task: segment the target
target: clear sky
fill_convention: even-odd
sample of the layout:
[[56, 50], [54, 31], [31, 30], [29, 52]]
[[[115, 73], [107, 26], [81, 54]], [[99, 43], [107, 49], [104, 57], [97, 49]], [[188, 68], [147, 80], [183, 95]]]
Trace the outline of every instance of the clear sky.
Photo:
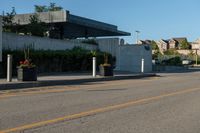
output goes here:
[[125, 37], [125, 40], [130, 43], [135, 42], [136, 35], [135, 34], [135, 30], [141, 31], [139, 38], [142, 39], [151, 39], [158, 40], [162, 38], [167, 39], [174, 37], [187, 37], [189, 41], [193, 41], [200, 37], [200, 0], [0, 0], [0, 12], [5, 11], [11, 11], [11, 7], [15, 7], [17, 13], [29, 13], [34, 11], [34, 5], [47, 5], [51, 2], [53, 2], [67, 10], [69, 10], [71, 14], [82, 16], [117, 25], [119, 29], [124, 31], [131, 32], [133, 36]]

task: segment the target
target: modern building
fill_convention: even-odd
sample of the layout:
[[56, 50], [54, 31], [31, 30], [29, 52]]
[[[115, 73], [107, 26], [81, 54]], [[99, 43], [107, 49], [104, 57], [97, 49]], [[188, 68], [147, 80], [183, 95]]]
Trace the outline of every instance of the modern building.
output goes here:
[[[105, 52], [111, 53], [112, 55], [116, 57], [116, 70], [136, 72], [141, 72], [141, 65], [142, 58], [144, 61], [144, 72], [152, 72], [152, 56], [151, 47], [148, 45], [125, 45], [123, 39], [117, 38], [120, 36], [128, 36], [132, 34], [119, 30], [117, 26], [78, 16], [73, 15], [68, 11], [55, 11], [53, 12], [47, 12], [37, 13], [38, 18], [48, 26], [49, 26], [49, 31], [51, 39], [44, 37], [39, 37], [26, 35], [22, 35], [11, 33], [3, 33], [3, 45], [4, 49], [10, 48], [16, 50], [23, 49], [25, 43], [28, 44], [34, 44], [34, 50], [40, 49], [47, 50], [56, 50], [71, 49], [75, 46], [82, 47], [89, 50], [99, 50]], [[21, 14], [15, 16], [13, 22], [22, 27], [30, 24], [30, 19], [31, 15], [36, 15], [34, 14]], [[83, 43], [82, 38], [88, 38], [91, 37], [95, 37], [96, 39], [97, 45], [93, 45], [85, 43]], [[63, 38], [65, 40], [59, 40]]]
[[34, 15], [36, 14], [41, 22], [44, 22], [49, 28], [49, 36], [52, 38], [57, 38], [62, 39], [64, 38], [71, 39], [81, 38], [86, 37], [84, 38], [93, 37], [99, 37], [118, 36], [128, 36], [132, 35], [130, 33], [118, 30], [118, 27], [115, 25], [109, 24], [102, 22], [82, 17], [70, 14], [70, 12], [65, 10], [61, 10], [63, 11], [54, 11], [37, 13], [27, 14], [20, 14], [15, 16], [13, 22], [21, 26], [25, 26], [29, 24], [30, 22], [30, 16]]

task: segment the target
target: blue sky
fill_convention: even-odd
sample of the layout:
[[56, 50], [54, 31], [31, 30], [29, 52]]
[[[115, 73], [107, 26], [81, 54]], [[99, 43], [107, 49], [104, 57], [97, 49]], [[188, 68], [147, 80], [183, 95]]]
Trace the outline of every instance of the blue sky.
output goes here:
[[200, 37], [200, 10], [199, 6], [200, 4], [200, 0], [0, 0], [0, 12], [5, 11], [10, 11], [11, 7], [15, 7], [17, 13], [28, 13], [34, 11], [34, 5], [48, 5], [51, 1], [61, 6], [65, 9], [70, 11], [73, 14], [94, 19], [105, 22], [117, 25], [120, 30], [131, 32], [133, 36], [125, 37], [125, 40], [130, 43], [135, 42], [136, 35], [135, 34], [135, 30], [141, 31], [139, 38], [142, 39], [151, 39], [158, 40], [162, 38], [167, 39], [173, 37], [187, 37], [189, 41], [193, 41]]

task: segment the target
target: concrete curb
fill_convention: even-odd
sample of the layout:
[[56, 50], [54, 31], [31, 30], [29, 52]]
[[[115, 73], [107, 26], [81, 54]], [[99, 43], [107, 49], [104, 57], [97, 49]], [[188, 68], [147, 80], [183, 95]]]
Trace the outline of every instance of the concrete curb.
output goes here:
[[139, 79], [149, 77], [153, 77], [158, 75], [154, 74], [146, 74], [130, 75], [119, 76], [109, 77], [104, 77], [92, 78], [76, 79], [59, 80], [40, 81], [32, 82], [23, 82], [9, 83], [11, 84], [6, 83], [0, 84], [0, 90], [4, 90], [17, 89], [29, 88], [38, 87], [52, 86], [61, 85], [70, 85], [83, 84], [92, 82], [109, 81], [119, 80], [134, 79]]

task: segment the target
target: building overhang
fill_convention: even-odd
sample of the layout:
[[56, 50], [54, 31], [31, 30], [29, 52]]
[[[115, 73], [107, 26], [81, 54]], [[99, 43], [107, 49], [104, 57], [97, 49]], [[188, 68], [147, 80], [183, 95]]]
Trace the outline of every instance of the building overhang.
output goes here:
[[[63, 10], [61, 11], [54, 11], [48, 12], [36, 13], [41, 21], [45, 23], [50, 25], [52, 24], [56, 26], [64, 28], [63, 29], [63, 33], [65, 38], [69, 38], [88, 37], [96, 37], [115, 36], [128, 36], [132, 35], [130, 33], [118, 30], [118, 27], [114, 25], [86, 18], [70, 14], [70, 12], [68, 11]], [[30, 22], [30, 16], [36, 14], [19, 14], [14, 17], [14, 21], [13, 22], [18, 24], [22, 26], [28, 25]]]

